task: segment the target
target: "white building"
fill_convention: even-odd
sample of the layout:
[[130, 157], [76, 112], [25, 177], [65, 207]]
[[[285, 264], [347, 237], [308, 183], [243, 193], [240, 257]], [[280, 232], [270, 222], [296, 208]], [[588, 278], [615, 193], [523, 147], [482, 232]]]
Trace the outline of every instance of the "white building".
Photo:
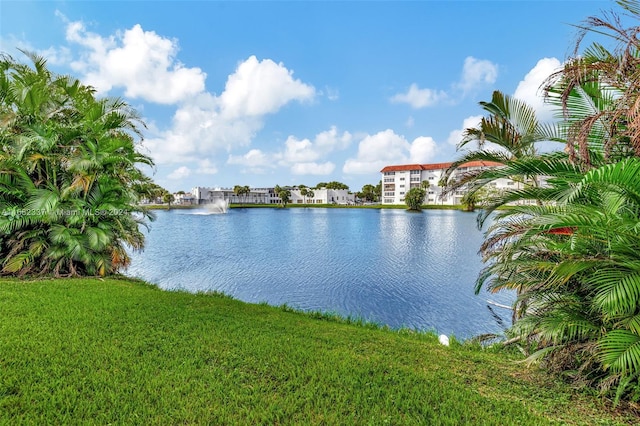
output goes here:
[[323, 187], [323, 188], [312, 189], [306, 188], [313, 193], [313, 197], [308, 197], [310, 196], [303, 197], [301, 193], [301, 189], [295, 188], [290, 188], [291, 196], [291, 204], [328, 204], [351, 205], [355, 204], [355, 194], [349, 192], [349, 190], [343, 189], [328, 189]]
[[[281, 200], [275, 193], [274, 188], [251, 188], [249, 194], [239, 196], [235, 194], [232, 188], [218, 188], [196, 187], [192, 189], [192, 194], [195, 199], [194, 204], [202, 204], [213, 203], [219, 200], [224, 200], [234, 204], [280, 204]], [[309, 190], [313, 192], [313, 197], [303, 197], [299, 188], [288, 188], [291, 194], [290, 201], [291, 204], [334, 204], [349, 205], [355, 203], [355, 195], [346, 190], [338, 190], [323, 188]]]
[[[442, 195], [443, 189], [439, 184], [442, 177], [452, 163], [435, 163], [433, 164], [418, 164], [387, 166], [381, 170], [382, 176], [382, 204], [405, 204], [405, 195], [411, 188], [422, 187], [422, 181], [428, 182], [428, 186], [424, 188], [426, 192], [424, 204], [460, 205], [465, 191], [459, 190], [444, 196]], [[457, 175], [471, 171], [503, 166], [499, 163], [484, 161], [472, 161], [461, 165], [453, 174], [451, 178], [455, 179]], [[490, 184], [497, 189], [514, 188], [515, 182], [510, 179], [498, 179]]]
[[174, 197], [174, 204], [183, 205], [192, 205], [197, 204], [197, 201], [193, 194], [189, 193], [176, 193], [172, 194]]
[[248, 194], [242, 195], [236, 195], [232, 188], [222, 188], [194, 187], [191, 192], [196, 200], [196, 204], [204, 204], [213, 203], [219, 200], [224, 200], [236, 204], [274, 204], [279, 202], [279, 198], [275, 196], [273, 188], [252, 188]]

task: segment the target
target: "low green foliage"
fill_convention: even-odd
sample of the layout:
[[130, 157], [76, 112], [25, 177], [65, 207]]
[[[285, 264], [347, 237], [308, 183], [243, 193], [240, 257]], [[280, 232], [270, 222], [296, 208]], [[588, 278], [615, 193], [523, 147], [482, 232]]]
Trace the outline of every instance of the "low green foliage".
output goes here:
[[441, 346], [434, 335], [405, 330], [393, 331], [374, 326], [364, 327], [320, 313], [304, 315], [286, 308], [246, 304], [218, 294], [196, 294], [163, 291], [144, 283], [121, 279], [44, 279], [32, 281], [1, 280], [0, 290], [0, 424], [440, 424], [630, 424], [638, 420], [629, 413], [612, 413], [602, 401], [571, 392], [570, 388], [535, 370], [524, 370], [513, 354], [485, 350], [453, 341], [450, 347]]
[[419, 188], [412, 188], [405, 194], [405, 202], [409, 209], [418, 211], [421, 210], [421, 206], [424, 202], [424, 200], [426, 193], [425, 189]]

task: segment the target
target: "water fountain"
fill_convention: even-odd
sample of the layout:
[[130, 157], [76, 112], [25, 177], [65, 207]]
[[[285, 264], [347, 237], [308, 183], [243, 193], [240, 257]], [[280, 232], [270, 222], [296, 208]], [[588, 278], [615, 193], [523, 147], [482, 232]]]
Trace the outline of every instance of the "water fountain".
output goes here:
[[217, 199], [212, 202], [205, 205], [206, 208], [209, 213], [214, 214], [220, 214], [227, 213], [229, 206], [229, 201], [225, 199]]

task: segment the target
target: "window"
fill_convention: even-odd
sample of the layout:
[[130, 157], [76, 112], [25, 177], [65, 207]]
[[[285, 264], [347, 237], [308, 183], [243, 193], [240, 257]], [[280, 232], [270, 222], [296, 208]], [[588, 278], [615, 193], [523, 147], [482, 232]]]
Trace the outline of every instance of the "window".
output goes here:
[[411, 169], [410, 174], [419, 174], [422, 172], [419, 170], [412, 170]]
[[403, 184], [398, 186], [401, 188], [404, 188], [406, 186]]
[[515, 183], [512, 181], [508, 181], [510, 182], [507, 182], [508, 187], [509, 186], [513, 186]]
[[435, 178], [432, 176], [431, 175], [428, 179], [430, 180], [434, 180]]
[[402, 177], [401, 176], [400, 181], [404, 181], [405, 179], [406, 178]]
[[406, 193], [404, 192], [400, 192], [400, 195], [404, 195]]
[[385, 172], [384, 175], [387, 176], [394, 176], [395, 174], [395, 172]]

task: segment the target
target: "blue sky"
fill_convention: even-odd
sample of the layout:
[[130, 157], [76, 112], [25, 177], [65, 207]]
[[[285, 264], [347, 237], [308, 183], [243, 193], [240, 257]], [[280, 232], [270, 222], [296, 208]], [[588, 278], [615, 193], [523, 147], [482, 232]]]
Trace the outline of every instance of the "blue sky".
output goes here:
[[537, 92], [539, 84], [572, 53], [576, 34], [574, 25], [615, 5], [609, 1], [513, 1], [315, 2], [131, 1], [0, 1], [0, 50], [26, 62], [17, 47], [46, 56], [53, 71], [72, 75], [95, 87], [101, 96], [121, 96], [140, 112], [148, 126], [140, 149], [156, 161], [156, 170], [150, 173], [159, 184], [172, 191], [189, 190], [194, 186], [231, 187], [238, 184], [258, 187], [340, 181], [355, 191], [380, 180], [380, 169], [386, 165], [453, 161], [459, 154], [455, 147], [463, 128], [475, 126], [481, 113], [477, 102], [490, 99], [493, 89], [527, 100], [538, 109], [541, 119], [550, 119], [550, 112]]

